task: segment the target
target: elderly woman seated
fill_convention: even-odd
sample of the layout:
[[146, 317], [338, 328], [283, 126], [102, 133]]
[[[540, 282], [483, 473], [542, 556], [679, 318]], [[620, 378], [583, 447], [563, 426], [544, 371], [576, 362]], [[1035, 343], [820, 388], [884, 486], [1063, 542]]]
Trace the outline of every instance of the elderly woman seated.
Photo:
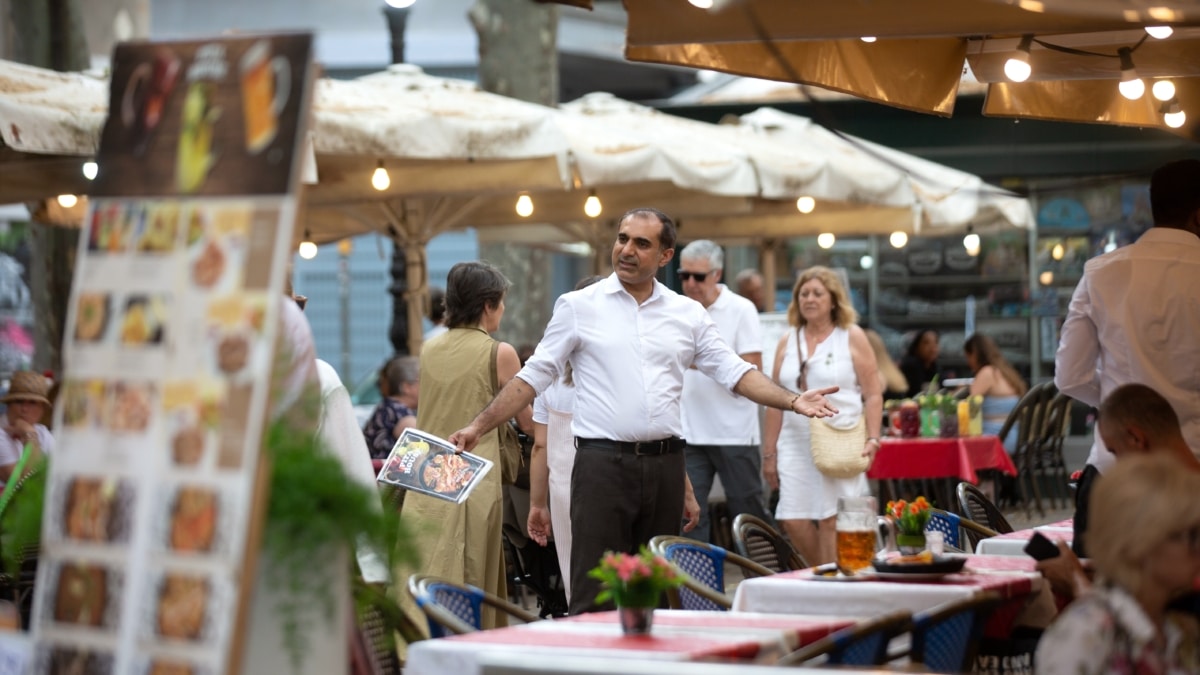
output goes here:
[[1200, 474], [1181, 469], [1178, 459], [1160, 455], [1125, 457], [1102, 476], [1096, 484], [1088, 527], [1089, 548], [1098, 583], [1072, 603], [1043, 635], [1035, 661], [1037, 673], [1200, 673], [1200, 626], [1194, 616], [1168, 609], [1170, 602], [1191, 590], [1200, 574], [1200, 499]]
[[50, 405], [48, 397], [48, 384], [44, 375], [29, 371], [19, 371], [13, 375], [8, 392], [0, 401], [7, 406], [4, 417], [0, 419], [0, 486], [8, 480], [26, 445], [31, 446], [36, 451], [49, 452], [53, 450], [54, 440], [48, 428], [39, 422]]

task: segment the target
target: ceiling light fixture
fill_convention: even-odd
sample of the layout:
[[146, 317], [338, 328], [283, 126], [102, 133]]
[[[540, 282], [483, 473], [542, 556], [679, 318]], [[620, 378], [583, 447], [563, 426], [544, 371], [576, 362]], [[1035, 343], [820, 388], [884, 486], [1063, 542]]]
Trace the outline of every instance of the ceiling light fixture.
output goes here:
[[374, 171], [371, 180], [372, 186], [378, 191], [386, 191], [390, 185], [390, 176], [384, 166], [383, 160], [379, 160], [377, 167]]
[[1151, 89], [1153, 95], [1157, 100], [1165, 102], [1169, 101], [1176, 96], [1176, 88], [1172, 80], [1168, 79], [1161, 79], [1155, 81]]
[[813, 197], [805, 195], [798, 198], [796, 204], [797, 209], [800, 213], [807, 214], [812, 212], [815, 208], [815, 200]]
[[601, 215], [603, 209], [602, 204], [595, 191], [593, 188], [589, 193], [584, 205], [584, 213], [590, 218], [596, 218]]
[[711, 9], [713, 5], [713, 0], [688, 0], [690, 4], [696, 7], [703, 9]]
[[1126, 98], [1130, 100], [1139, 100], [1145, 92], [1145, 84], [1138, 76], [1132, 60], [1132, 50], [1127, 47], [1123, 47], [1118, 50], [1121, 70], [1121, 81], [1119, 85], [1119, 92]]
[[860, 38], [862, 42], [867, 43], [873, 43], [878, 39], [874, 36], [864, 36]]
[[967, 232], [963, 239], [963, 245], [968, 255], [974, 257], [979, 255], [981, 243], [979, 235], [973, 232], [973, 228], [968, 225]]
[[1054, 260], [1059, 261], [1063, 259], [1065, 255], [1065, 248], [1061, 242], [1054, 245], [1051, 251], [1051, 256]]
[[1032, 34], [1027, 34], [1022, 37], [1015, 53], [1005, 62], [1004, 71], [1007, 78], [1014, 82], [1024, 82], [1030, 77], [1032, 70], [1030, 62], [1030, 51], [1033, 38]]
[[73, 194], [62, 194], [57, 196], [57, 201], [60, 206], [64, 208], [74, 208], [78, 203], [78, 197]]
[[1169, 127], [1174, 128], [1180, 128], [1186, 123], [1186, 114], [1182, 109], [1177, 98], [1172, 98], [1170, 101], [1163, 104], [1162, 109], [1165, 124]]
[[88, 161], [84, 162], [81, 168], [85, 178], [89, 180], [94, 180], [98, 174], [98, 164], [94, 161]]
[[894, 231], [889, 237], [889, 242], [893, 247], [898, 249], [906, 246], [908, 239], [908, 235], [902, 231]]
[[817, 239], [817, 243], [821, 248], [826, 249], [832, 248], [836, 241], [836, 236], [832, 233], [826, 232], [819, 235]]
[[1146, 26], [1144, 29], [1147, 34], [1156, 39], [1162, 40], [1170, 37], [1173, 33], [1173, 28], [1169, 26]]
[[871, 255], [867, 254], [860, 257], [860, 267], [864, 270], [868, 270], [872, 268], [874, 264], [874, 260]]
[[524, 218], [531, 216], [534, 211], [534, 205], [532, 199], [528, 193], [521, 193], [516, 203], [515, 208], [517, 214]]
[[306, 229], [305, 231], [304, 240], [298, 245], [298, 253], [301, 258], [308, 260], [315, 258], [318, 252], [318, 247], [311, 239], [311, 235], [310, 231]]

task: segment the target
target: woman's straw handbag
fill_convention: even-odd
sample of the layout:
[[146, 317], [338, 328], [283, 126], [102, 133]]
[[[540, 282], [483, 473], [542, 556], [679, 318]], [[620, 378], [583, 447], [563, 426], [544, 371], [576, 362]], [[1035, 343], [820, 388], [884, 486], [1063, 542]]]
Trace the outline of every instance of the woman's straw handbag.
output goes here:
[[866, 430], [864, 418], [860, 416], [856, 424], [848, 429], [842, 429], [831, 426], [822, 419], [810, 419], [810, 436], [811, 450], [814, 464], [821, 473], [832, 478], [849, 478], [859, 475], [870, 467], [870, 457], [863, 454], [866, 443]]

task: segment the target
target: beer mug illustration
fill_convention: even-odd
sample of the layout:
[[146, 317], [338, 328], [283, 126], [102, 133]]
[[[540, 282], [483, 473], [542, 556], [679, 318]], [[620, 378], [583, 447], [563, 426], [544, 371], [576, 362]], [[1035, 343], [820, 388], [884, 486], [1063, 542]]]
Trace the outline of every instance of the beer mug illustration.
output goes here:
[[288, 60], [282, 55], [272, 57], [269, 40], [260, 40], [252, 45], [243, 56], [240, 63], [240, 79], [243, 108], [246, 150], [251, 154], [257, 154], [266, 148], [277, 135], [279, 118], [288, 99], [291, 75]]

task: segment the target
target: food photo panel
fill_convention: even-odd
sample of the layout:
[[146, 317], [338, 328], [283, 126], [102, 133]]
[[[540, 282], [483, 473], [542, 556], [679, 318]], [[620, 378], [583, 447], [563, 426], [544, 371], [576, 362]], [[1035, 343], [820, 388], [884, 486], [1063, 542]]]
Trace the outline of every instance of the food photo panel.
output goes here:
[[223, 639], [226, 628], [221, 621], [228, 613], [230, 603], [235, 601], [231, 586], [216, 575], [185, 568], [168, 567], [151, 572], [149, 591], [144, 597], [139, 630], [139, 643], [153, 651], [153, 645], [216, 645]]
[[47, 503], [49, 512], [46, 527], [46, 537], [53, 540], [62, 539], [79, 544], [128, 544], [131, 537], [135, 505], [135, 486], [130, 480], [109, 476], [81, 475], [60, 475], [55, 477]]
[[196, 469], [211, 465], [217, 442], [217, 431], [220, 426], [220, 414], [225, 396], [226, 384], [215, 377], [168, 381], [164, 386], [163, 410], [172, 466], [181, 469]]
[[42, 603], [42, 621], [59, 627], [104, 632], [115, 632], [120, 622], [121, 598], [124, 586], [124, 577], [121, 568], [103, 563], [73, 559], [43, 559], [42, 563], [51, 566], [44, 578], [50, 582], [42, 591], [46, 602]]

